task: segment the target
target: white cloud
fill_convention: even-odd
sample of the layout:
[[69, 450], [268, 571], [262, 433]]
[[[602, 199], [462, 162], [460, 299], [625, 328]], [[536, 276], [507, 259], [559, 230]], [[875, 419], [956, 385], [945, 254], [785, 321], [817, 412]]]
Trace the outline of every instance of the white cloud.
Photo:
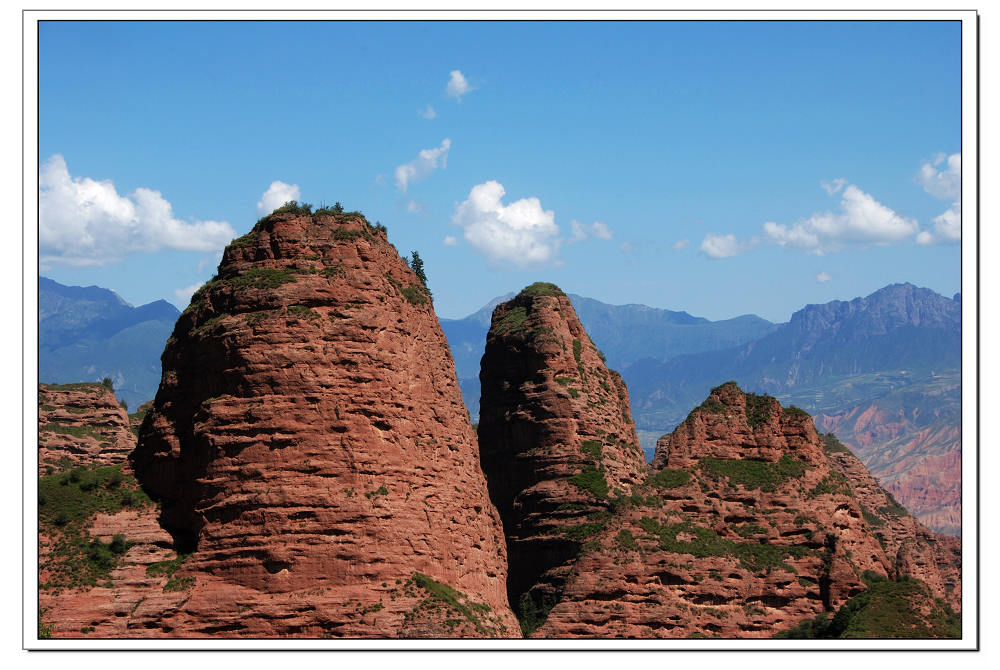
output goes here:
[[140, 187], [130, 194], [120, 196], [111, 180], [96, 181], [86, 177], [71, 177], [63, 156], [56, 154], [41, 165], [39, 177], [39, 242], [40, 262], [82, 266], [103, 265], [133, 253], [157, 251], [163, 249], [209, 252], [220, 250], [235, 236], [235, 230], [226, 221], [199, 221], [185, 222], [174, 218], [171, 204], [157, 191]]
[[186, 287], [175, 289], [174, 294], [176, 298], [175, 304], [182, 308], [187, 306], [190, 302], [192, 296], [205, 282], [199, 282]]
[[433, 107], [428, 103], [425, 109], [418, 110], [418, 115], [422, 118], [427, 120], [431, 120], [436, 118], [437, 114]]
[[762, 225], [763, 236], [741, 241], [730, 235], [709, 234], [702, 243], [701, 250], [712, 258], [722, 258], [744, 252], [762, 243], [771, 243], [817, 255], [839, 251], [854, 246], [882, 246], [914, 240], [917, 244], [926, 245], [961, 241], [961, 235], [961, 154], [938, 154], [933, 160], [922, 164], [916, 180], [928, 193], [939, 199], [954, 199], [952, 205], [934, 220], [933, 229], [921, 230], [917, 221], [899, 214], [844, 178], [819, 183], [830, 196], [841, 192], [840, 211], [818, 213], [789, 225], [768, 221]]
[[844, 178], [838, 178], [831, 181], [824, 180], [820, 182], [821, 186], [829, 195], [833, 195], [839, 191], [849, 182]]
[[620, 248], [622, 252], [627, 254], [632, 252], [634, 248], [633, 243], [626, 241], [621, 243]]
[[738, 254], [745, 250], [744, 245], [733, 234], [719, 235], [708, 233], [700, 245], [700, 250], [709, 257], [714, 259], [730, 257]]
[[405, 208], [408, 213], [419, 213], [424, 211], [424, 206], [422, 202], [415, 200], [410, 200], [406, 202]]
[[816, 275], [817, 281], [824, 283], [830, 281], [832, 278], [832, 276], [826, 272], [821, 272]]
[[928, 245], [952, 242], [959, 242], [961, 238], [961, 201], [955, 201], [951, 207], [942, 214], [934, 219], [934, 226], [933, 231], [921, 231], [916, 238], [917, 244]]
[[901, 242], [914, 236], [920, 231], [916, 220], [903, 217], [854, 185], [850, 184], [844, 188], [838, 213], [827, 212], [814, 214], [810, 217], [790, 225], [766, 222], [763, 227], [765, 239], [780, 246], [794, 248], [819, 255], [829, 252], [839, 251], [850, 245], [884, 245]]
[[[949, 156], [938, 154], [932, 163], [924, 162], [917, 176], [917, 181], [928, 193], [936, 198], [953, 200], [951, 206], [942, 214], [935, 218], [933, 232], [928, 230], [922, 231], [917, 235], [917, 243], [924, 245], [961, 241], [961, 154], [956, 153]], [[943, 170], [936, 167], [944, 164]]]
[[593, 223], [591, 227], [593, 236], [603, 240], [610, 240], [614, 236], [612, 232], [605, 223], [598, 221]]
[[459, 242], [457, 238], [449, 235], [444, 238], [443, 242], [445, 246], [458, 246]]
[[[960, 196], [961, 182], [961, 154], [957, 153], [946, 157], [944, 154], [938, 154], [932, 163], [928, 162], [922, 163], [917, 179], [918, 183], [930, 194], [936, 198], [943, 199], [957, 200]], [[943, 163], [945, 164], [944, 169], [940, 170], [936, 167]]]
[[460, 102], [462, 96], [474, 90], [460, 70], [454, 70], [450, 72], [450, 77], [446, 87], [446, 95]]
[[558, 264], [559, 230], [555, 223], [553, 210], [543, 210], [538, 197], [525, 198], [506, 205], [501, 203], [506, 191], [498, 181], [491, 180], [473, 187], [465, 201], [457, 205], [453, 221], [464, 229], [464, 237], [474, 248], [483, 253], [495, 264], [511, 264], [520, 268], [540, 268], [550, 264]]
[[440, 165], [441, 169], [445, 169], [451, 142], [449, 138], [445, 138], [439, 147], [431, 149], [425, 149], [420, 151], [417, 157], [408, 163], [398, 166], [395, 170], [395, 179], [397, 187], [403, 192], [407, 191], [408, 186], [412, 183], [426, 179]]
[[690, 242], [690, 238], [685, 238], [678, 240], [671, 245], [673, 249], [679, 251], [687, 247]]
[[604, 240], [610, 240], [613, 234], [609, 227], [604, 223], [599, 221], [589, 225], [583, 224], [576, 220], [572, 220], [570, 224], [572, 236], [569, 240], [570, 243], [580, 242], [589, 238], [593, 237]]
[[265, 215], [269, 214], [279, 207], [290, 201], [297, 201], [301, 198], [299, 186], [295, 184], [288, 184], [277, 180], [272, 182], [267, 190], [262, 194], [261, 199], [257, 204], [258, 214]]

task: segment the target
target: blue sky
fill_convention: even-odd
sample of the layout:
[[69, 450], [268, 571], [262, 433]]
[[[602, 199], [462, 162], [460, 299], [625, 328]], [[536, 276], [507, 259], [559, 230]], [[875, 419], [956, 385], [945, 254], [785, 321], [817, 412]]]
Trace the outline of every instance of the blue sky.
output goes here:
[[781, 322], [802, 305], [866, 295], [888, 283], [908, 281], [950, 295], [960, 290], [958, 178], [960, 174], [960, 25], [946, 22], [422, 22], [48, 23], [41, 23], [39, 42], [40, 273], [66, 284], [105, 286], [135, 305], [162, 298], [184, 307], [192, 290], [212, 276], [227, 238], [245, 233], [271, 204], [290, 194], [315, 205], [338, 202], [386, 225], [399, 252], [420, 251], [440, 317], [464, 317], [493, 298], [538, 280], [555, 281], [565, 290], [616, 304], [641, 303], [717, 319], [751, 312]]

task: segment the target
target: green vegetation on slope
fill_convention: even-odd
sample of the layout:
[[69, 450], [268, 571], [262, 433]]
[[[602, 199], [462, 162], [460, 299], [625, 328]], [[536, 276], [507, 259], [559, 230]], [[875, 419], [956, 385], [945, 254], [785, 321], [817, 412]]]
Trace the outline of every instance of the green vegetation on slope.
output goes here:
[[776, 401], [772, 396], [752, 393], [745, 393], [745, 409], [747, 421], [751, 428], [756, 428], [766, 423], [768, 417]]
[[566, 294], [555, 284], [547, 282], [536, 282], [524, 288], [518, 296], [530, 296], [534, 297], [541, 296], [562, 296]]
[[589, 464], [581, 472], [574, 475], [569, 478], [570, 483], [584, 490], [589, 492], [599, 498], [606, 498], [609, 492], [609, 488], [604, 475], [604, 471], [603, 467], [595, 467]]
[[672, 488], [684, 485], [690, 480], [690, 473], [684, 469], [663, 468], [663, 469], [647, 478], [645, 484], [665, 488]]
[[487, 636], [488, 632], [483, 623], [481, 617], [490, 612], [491, 608], [487, 605], [470, 600], [466, 595], [446, 584], [441, 583], [421, 573], [415, 573], [404, 586], [416, 586], [424, 590], [430, 596], [422, 606], [436, 602], [462, 615], [467, 621], [473, 625], [480, 634]]
[[[726, 556], [736, 558], [744, 568], [757, 571], [780, 567], [788, 571], [794, 571], [784, 560], [789, 557], [800, 557], [812, 553], [808, 548], [796, 545], [779, 545], [754, 542], [736, 542], [722, 538], [713, 530], [696, 525], [688, 521], [666, 525], [662, 525], [650, 517], [642, 517], [639, 523], [641, 528], [658, 540], [661, 550], [682, 554], [689, 554], [698, 558], [712, 556]], [[678, 536], [682, 533], [689, 535], [689, 539], [679, 541]]]
[[545, 621], [550, 611], [559, 602], [559, 596], [552, 594], [543, 594], [529, 591], [521, 595], [515, 613], [520, 625], [524, 637], [528, 637], [538, 629]]
[[835, 453], [852, 453], [849, 448], [842, 444], [832, 432], [821, 435], [824, 452], [828, 454]]
[[919, 580], [905, 579], [898, 581], [870, 579], [868, 581], [869, 588], [844, 604], [832, 618], [826, 613], [802, 622], [792, 629], [776, 634], [776, 638], [801, 639], [826, 639], [843, 638], [866, 639], [894, 639], [961, 638], [961, 616], [952, 611], [949, 605], [942, 600], [933, 598], [926, 586]]
[[703, 473], [715, 480], [727, 477], [731, 486], [741, 485], [748, 489], [758, 489], [771, 492], [788, 480], [801, 477], [805, 472], [807, 466], [801, 461], [785, 453], [777, 463], [753, 460], [704, 458], [699, 461], [698, 466]]
[[86, 527], [91, 517], [98, 512], [114, 512], [127, 507], [142, 507], [152, 503], [132, 477], [122, 474], [120, 466], [77, 468], [71, 471], [39, 477], [39, 520], [42, 531], [52, 538], [51, 551], [41, 559], [40, 568], [48, 572], [48, 579], [40, 588], [68, 588], [91, 587], [108, 578], [110, 572], [130, 546], [123, 536], [115, 536], [110, 543], [104, 543], [88, 534]]

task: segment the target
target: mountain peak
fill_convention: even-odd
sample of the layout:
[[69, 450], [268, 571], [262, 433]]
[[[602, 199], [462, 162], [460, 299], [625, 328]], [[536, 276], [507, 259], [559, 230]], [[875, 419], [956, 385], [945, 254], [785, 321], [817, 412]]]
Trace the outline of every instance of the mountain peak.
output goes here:
[[[162, 383], [143, 423], [131, 463], [144, 488], [163, 500], [162, 524], [172, 532], [179, 551], [195, 551], [185, 567], [197, 581], [184, 614], [186, 632], [199, 634], [220, 622], [245, 635], [322, 635], [422, 637], [516, 635], [517, 623], [507, 603], [505, 548], [499, 517], [490, 502], [479, 460], [476, 436], [464, 408], [446, 342], [421, 281], [388, 241], [383, 227], [371, 226], [360, 213], [278, 211], [226, 247], [217, 277], [193, 295], [162, 355]], [[449, 610], [419, 608], [425, 592], [434, 588], [457, 594], [478, 617], [449, 623]], [[302, 608], [302, 593], [308, 589], [310, 607]], [[149, 627], [162, 629], [169, 623], [161, 618]]]
[[822, 463], [824, 459], [817, 432], [809, 415], [795, 406], [784, 407], [771, 395], [744, 392], [734, 381], [728, 381], [712, 389], [705, 401], [691, 411], [686, 419], [670, 435], [666, 435], [658, 441], [652, 467], [656, 468], [671, 467], [693, 467], [703, 458], [745, 459], [776, 462], [786, 455], [793, 455], [808, 464]]
[[[584, 545], [577, 533], [592, 515], [605, 513], [609, 498], [625, 494], [643, 478], [645, 461], [632, 420], [627, 390], [619, 374], [606, 367], [602, 356], [582, 326], [569, 299], [555, 284], [535, 283], [495, 309], [482, 361], [479, 435], [481, 460], [493, 501], [501, 515], [508, 538], [509, 573], [508, 598], [521, 612], [522, 627], [550, 602], [562, 585], [562, 575]], [[546, 514], [557, 509], [563, 510], [555, 520]]]

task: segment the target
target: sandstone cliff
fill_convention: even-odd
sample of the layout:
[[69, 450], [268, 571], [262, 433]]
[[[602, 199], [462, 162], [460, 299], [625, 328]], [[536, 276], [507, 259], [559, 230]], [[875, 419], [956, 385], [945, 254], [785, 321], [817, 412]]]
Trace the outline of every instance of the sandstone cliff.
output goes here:
[[[183, 637], [388, 637], [513, 636], [519, 629], [507, 602], [505, 548], [498, 514], [490, 502], [479, 461], [476, 437], [461, 401], [451, 358], [425, 288], [386, 239], [384, 228], [368, 224], [360, 214], [329, 210], [314, 213], [293, 206], [279, 209], [226, 249], [217, 276], [194, 295], [165, 347], [161, 387], [142, 424], [131, 463], [144, 489], [162, 505], [159, 522], [168, 533], [175, 553], [152, 552], [142, 560], [159, 559], [149, 586], [157, 597], [124, 601], [109, 587], [111, 602], [96, 609], [115, 614], [114, 632], [128, 635]], [[128, 555], [110, 584], [147, 579], [148, 573]], [[109, 627], [95, 615], [98, 635]], [[104, 525], [124, 523], [119, 514]]]
[[[895, 540], [907, 558], [888, 557], [866, 518], [871, 500], [855, 491], [851, 473], [830, 460], [808, 414], [794, 408], [782, 408], [773, 397], [745, 394], [730, 382], [717, 388], [674, 432], [659, 441], [651, 476], [629, 496], [615, 501], [614, 515], [600, 529], [595, 529], [567, 577], [561, 598], [534, 636], [549, 637], [770, 637], [825, 612], [834, 612], [852, 598], [866, 592], [871, 581], [908, 575], [925, 579], [934, 596], [946, 597], [957, 576], [949, 549], [919, 536]], [[859, 486], [873, 486], [870, 476]]]
[[879, 541], [893, 565], [891, 575], [896, 578], [907, 576], [919, 579], [925, 583], [934, 597], [942, 599], [956, 611], [961, 611], [961, 541], [957, 538], [931, 531], [899, 504], [891, 493], [881, 486], [858, 459], [831, 434], [823, 435], [824, 447], [832, 467], [849, 481], [859, 503], [864, 518], [870, 530]]
[[482, 390], [479, 431], [481, 458], [492, 498], [502, 517], [507, 538], [510, 576], [507, 590], [525, 631], [533, 630], [560, 596], [563, 583], [588, 535], [608, 519], [611, 499], [628, 494], [644, 476], [645, 464], [632, 421], [627, 391], [620, 375], [604, 366], [603, 357], [582, 327], [567, 296], [553, 284], [536, 283], [494, 310], [480, 375]]
[[119, 403], [112, 390], [98, 383], [75, 383], [71, 384], [40, 384], [38, 394], [38, 430], [39, 442], [38, 461], [39, 475], [54, 469], [65, 469], [80, 464], [94, 464], [109, 465], [123, 462], [135, 446], [135, 437], [129, 429], [129, 419], [125, 410]]

